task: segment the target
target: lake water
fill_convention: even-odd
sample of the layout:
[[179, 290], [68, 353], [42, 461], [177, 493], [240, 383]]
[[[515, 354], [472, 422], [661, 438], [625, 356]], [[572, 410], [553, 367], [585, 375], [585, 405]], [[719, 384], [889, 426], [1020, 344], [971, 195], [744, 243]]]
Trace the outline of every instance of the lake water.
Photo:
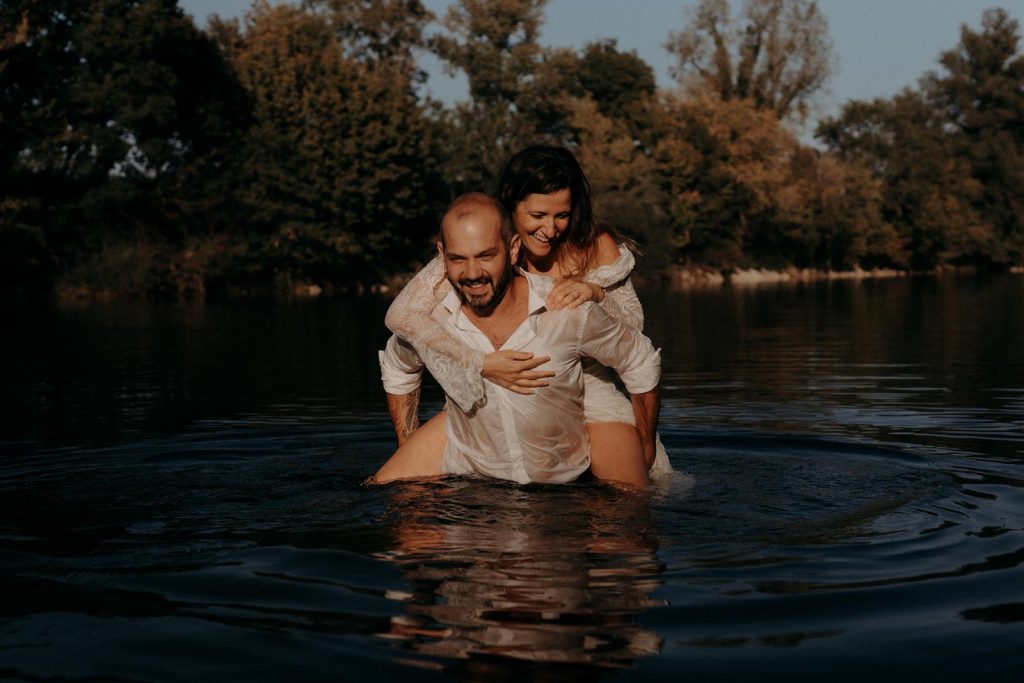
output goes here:
[[[662, 439], [679, 474], [642, 496], [593, 483], [548, 487], [465, 480], [372, 487], [361, 485], [394, 448], [374, 352], [383, 342], [384, 299], [165, 306], [109, 304], [5, 314], [0, 415], [0, 678], [18, 680], [190, 681], [203, 680], [553, 680], [822, 681], [904, 680], [925, 674], [928, 681], [1019, 681], [1024, 640], [1024, 277], [931, 278], [643, 293], [650, 335], [663, 350]], [[424, 392], [429, 411], [441, 405], [434, 385]]]

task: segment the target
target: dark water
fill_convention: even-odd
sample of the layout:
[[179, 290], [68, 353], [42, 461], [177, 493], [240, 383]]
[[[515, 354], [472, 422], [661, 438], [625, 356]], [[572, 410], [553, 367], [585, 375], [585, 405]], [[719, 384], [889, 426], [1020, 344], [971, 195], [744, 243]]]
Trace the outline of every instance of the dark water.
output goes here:
[[[393, 439], [379, 386], [375, 350], [383, 341], [384, 300], [162, 307], [118, 304], [5, 315], [0, 416], [0, 679], [152, 681], [237, 680], [578, 680], [901, 680], [925, 674], [929, 681], [1020, 681], [1024, 636], [1024, 277], [923, 279], [678, 293], [645, 292], [649, 334], [664, 351], [662, 437], [680, 475], [647, 496], [590, 483], [550, 487], [458, 480], [368, 488], [360, 484], [390, 454]], [[441, 397], [434, 386], [425, 399], [436, 408]]]

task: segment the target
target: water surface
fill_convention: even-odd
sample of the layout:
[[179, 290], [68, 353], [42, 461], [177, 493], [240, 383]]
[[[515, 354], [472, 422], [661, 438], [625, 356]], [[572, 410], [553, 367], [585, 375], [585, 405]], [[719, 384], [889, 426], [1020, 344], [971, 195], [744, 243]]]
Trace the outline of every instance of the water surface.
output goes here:
[[[372, 674], [386, 680], [576, 680], [582, 677], [632, 680], [890, 680], [925, 674], [932, 680], [1014, 680], [1024, 634], [1024, 277], [913, 279], [680, 292], [644, 291], [649, 333], [664, 354], [662, 437], [679, 474], [647, 495], [586, 482], [556, 488], [456, 479], [373, 488], [361, 484], [394, 448], [376, 364], [386, 300], [160, 306], [115, 304], [7, 314], [0, 396], [0, 586], [0, 677], [18, 680], [343, 680]], [[437, 386], [427, 386], [427, 412], [441, 405]]]

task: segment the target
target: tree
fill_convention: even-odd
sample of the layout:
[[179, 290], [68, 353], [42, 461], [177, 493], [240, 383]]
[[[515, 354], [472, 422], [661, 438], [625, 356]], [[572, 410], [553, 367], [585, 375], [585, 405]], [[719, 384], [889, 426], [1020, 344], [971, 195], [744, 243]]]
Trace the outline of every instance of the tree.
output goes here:
[[424, 35], [424, 28], [435, 16], [425, 8], [421, 0], [304, 0], [303, 5], [313, 11], [322, 11], [330, 23], [342, 46], [346, 56], [368, 65], [385, 66], [397, 69], [413, 81], [422, 82], [427, 75], [417, 65], [414, 50], [427, 47], [427, 40]]
[[911, 255], [910, 262], [915, 268], [930, 268], [944, 264], [1003, 265], [1024, 262], [1024, 134], [1024, 57], [1018, 53], [1019, 27], [1001, 9], [985, 12], [980, 32], [963, 26], [959, 46], [940, 55], [943, 74], [926, 74], [917, 90], [906, 90], [890, 100], [847, 103], [839, 117], [821, 122], [817, 135], [841, 158], [867, 164], [884, 184], [882, 217], [897, 229]]
[[711, 93], [685, 99], [666, 97], [659, 128], [670, 132], [662, 136], [654, 152], [670, 204], [669, 213], [673, 218], [674, 240], [678, 247], [677, 259], [684, 263], [698, 262], [725, 269], [749, 265], [753, 256], [752, 250], [767, 250], [772, 198], [783, 180], [789, 151], [795, 142], [790, 134], [782, 130], [772, 112], [754, 109], [750, 102], [738, 100], [724, 101]]
[[436, 35], [431, 42], [433, 50], [447, 63], [449, 71], [462, 70], [468, 78], [471, 99], [481, 104], [515, 107], [527, 83], [535, 73], [543, 52], [537, 41], [543, 16], [542, 10], [547, 0], [462, 0], [450, 8], [442, 23], [451, 35]]
[[23, 243], [28, 230], [34, 250], [49, 253], [53, 269], [46, 277], [68, 269], [110, 243], [142, 240], [179, 242], [188, 234], [204, 231], [223, 217], [227, 192], [223, 184], [236, 142], [235, 132], [246, 117], [245, 95], [210, 40], [198, 31], [173, 0], [60, 0], [48, 4], [26, 1], [3, 4], [1, 35], [7, 36], [0, 75], [0, 108], [3, 130], [0, 145], [4, 242], [16, 232], [15, 243]]
[[883, 184], [870, 170], [860, 163], [842, 161], [832, 154], [822, 154], [810, 148], [799, 148], [792, 156], [790, 162], [790, 177], [775, 197], [776, 220], [780, 227], [780, 235], [786, 240], [788, 261], [799, 267], [813, 267], [826, 270], [848, 270], [859, 267], [902, 267], [906, 265], [903, 243], [894, 227], [882, 217], [883, 197]]
[[253, 101], [255, 122], [248, 136], [246, 196], [251, 226], [262, 234], [257, 253], [275, 277], [346, 286], [378, 279], [386, 267], [404, 263], [422, 251], [427, 235], [433, 232], [438, 200], [445, 201], [436, 186], [436, 163], [431, 158], [432, 131], [412, 90], [411, 75], [385, 64], [348, 57], [327, 17], [288, 6], [258, 2], [246, 16], [244, 31], [234, 38], [222, 25], [218, 30]]
[[505, 159], [524, 145], [541, 141], [561, 142], [567, 115], [557, 104], [557, 95], [567, 89], [566, 81], [576, 69], [576, 56], [567, 50], [544, 50], [537, 42], [546, 0], [461, 0], [450, 8], [443, 22], [450, 34], [434, 36], [431, 40], [432, 49], [445, 61], [450, 72], [462, 71], [468, 77], [471, 101], [460, 104], [442, 117], [448, 142], [445, 146], [446, 174], [456, 192], [492, 187]]
[[658, 141], [652, 156], [656, 177], [661, 179], [659, 197], [673, 231], [666, 238], [678, 262], [727, 269], [756, 266], [777, 268], [791, 266], [833, 269], [900, 264], [903, 256], [897, 233], [882, 215], [882, 185], [861, 162], [843, 160], [803, 146], [771, 111], [756, 108], [750, 100], [723, 100], [712, 93], [684, 98], [666, 97], [659, 108]]
[[928, 269], [946, 263], [983, 262], [994, 247], [991, 234], [972, 207], [980, 188], [962, 159], [956, 155], [942, 114], [918, 92], [906, 90], [890, 100], [877, 99], [872, 102], [849, 102], [838, 118], [824, 120], [816, 133], [840, 159], [866, 165], [883, 184], [882, 219], [897, 230], [909, 254], [909, 264], [916, 269]]
[[624, 121], [603, 115], [594, 101], [588, 97], [569, 100], [566, 106], [572, 111], [571, 124], [577, 138], [576, 155], [587, 175], [592, 190], [595, 218], [637, 242], [645, 256], [641, 264], [648, 271], [671, 264], [670, 236], [666, 225], [665, 198], [657, 181], [658, 177], [654, 159], [637, 146]]
[[955, 126], [956, 133], [950, 137], [954, 154], [967, 165], [980, 190], [971, 201], [972, 207], [990, 223], [998, 235], [1001, 248], [991, 254], [996, 261], [1024, 262], [1024, 56], [1019, 51], [1020, 36], [1018, 23], [1010, 18], [1003, 9], [985, 11], [980, 32], [963, 25], [959, 47], [942, 54], [939, 61], [946, 71], [941, 75], [931, 73], [923, 79], [922, 87], [946, 121]]
[[673, 74], [683, 84], [712, 90], [723, 100], [750, 99], [756, 107], [771, 110], [781, 119], [792, 118], [802, 123], [808, 115], [811, 99], [823, 86], [831, 73], [833, 57], [827, 34], [827, 22], [814, 0], [746, 0], [741, 22], [733, 22], [729, 0], [700, 0], [683, 31], [671, 34], [666, 47], [678, 57]]
[[589, 94], [603, 116], [624, 122], [632, 138], [643, 142], [645, 146], [651, 144], [652, 110], [656, 87], [653, 69], [634, 52], [619, 52], [615, 40], [606, 40], [587, 44], [578, 60], [577, 75], [580, 95]]

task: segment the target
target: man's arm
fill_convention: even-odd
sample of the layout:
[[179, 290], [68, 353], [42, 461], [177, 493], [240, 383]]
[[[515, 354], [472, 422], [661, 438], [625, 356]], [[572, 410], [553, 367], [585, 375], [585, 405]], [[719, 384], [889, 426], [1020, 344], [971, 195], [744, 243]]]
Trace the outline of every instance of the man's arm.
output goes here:
[[395, 394], [387, 393], [387, 405], [395, 431], [398, 445], [402, 446], [419, 426], [418, 409], [420, 397], [420, 388], [417, 387], [413, 392], [406, 394]]
[[382, 380], [387, 397], [387, 404], [399, 446], [405, 443], [413, 432], [419, 427], [418, 410], [422, 377], [423, 362], [412, 346], [394, 335], [389, 340], [384, 350], [379, 353]]
[[578, 309], [585, 318], [582, 323], [584, 327], [580, 336], [579, 353], [594, 358], [602, 364], [616, 370], [630, 394], [643, 394], [657, 389], [660, 381], [661, 367], [660, 353], [644, 334], [613, 318], [600, 307], [588, 302]]
[[646, 464], [649, 469], [653, 463], [655, 456], [657, 427], [660, 408], [660, 387], [655, 387], [652, 391], [636, 394], [630, 394], [635, 418], [635, 424], [641, 443]]
[[630, 394], [634, 412], [635, 423], [648, 469], [654, 461], [658, 418], [660, 407], [660, 354], [645, 335], [612, 317], [598, 306], [591, 306], [588, 312], [584, 330], [581, 340], [581, 352], [616, 370]]

